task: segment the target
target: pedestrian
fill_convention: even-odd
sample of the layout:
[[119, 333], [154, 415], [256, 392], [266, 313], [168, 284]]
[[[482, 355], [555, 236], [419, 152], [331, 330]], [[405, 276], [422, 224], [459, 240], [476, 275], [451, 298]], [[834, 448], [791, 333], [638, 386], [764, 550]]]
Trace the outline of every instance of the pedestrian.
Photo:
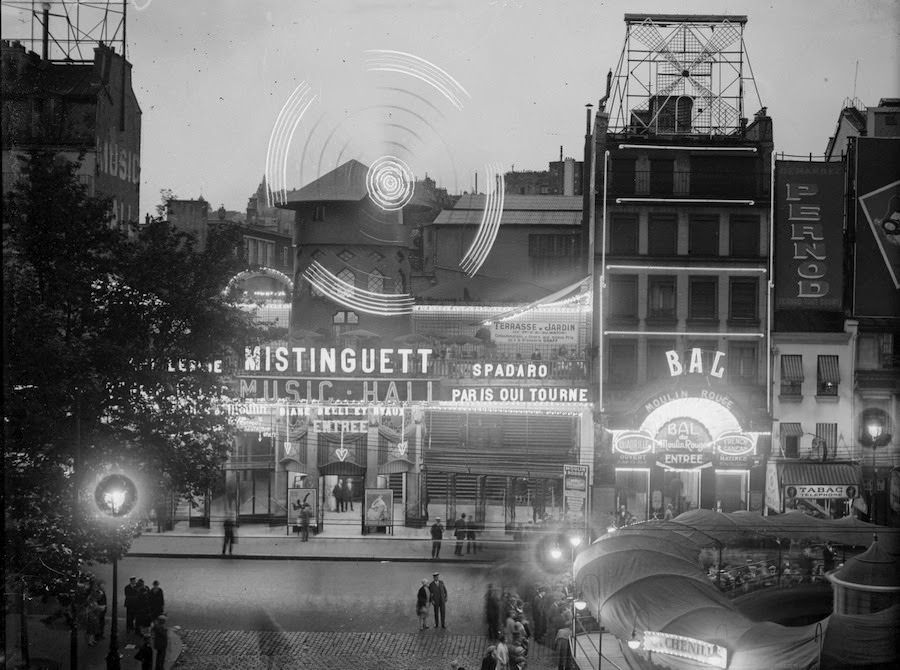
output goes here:
[[805, 582], [812, 583], [813, 565], [814, 561], [812, 555], [811, 550], [809, 546], [804, 546], [801, 556], [799, 560], [801, 575], [801, 583]]
[[446, 628], [445, 621], [445, 608], [448, 597], [447, 590], [444, 582], [439, 579], [439, 572], [434, 572], [432, 581], [429, 585], [429, 589], [430, 599], [434, 610], [435, 628], [437, 628], [439, 619], [441, 628]]
[[156, 653], [155, 659], [154, 670], [164, 670], [166, 654], [168, 645], [168, 630], [166, 626], [166, 617], [161, 615], [154, 621], [152, 629], [153, 647]]
[[467, 532], [466, 515], [463, 513], [456, 525], [454, 534], [456, 538], [456, 542], [454, 550], [454, 555], [461, 556], [464, 542]]
[[347, 507], [349, 504], [349, 511], [354, 511], [353, 504], [353, 493], [350, 479], [349, 478], [344, 481], [341, 489], [343, 505], [344, 505], [344, 511], [347, 511]]
[[100, 636], [101, 630], [99, 626], [99, 607], [97, 601], [97, 594], [95, 586], [91, 586], [87, 596], [83, 613], [83, 617], [88, 646], [95, 646]]
[[224, 521], [224, 537], [222, 551], [222, 555], [225, 555], [226, 547], [230, 556], [233, 552], [233, 545], [237, 543], [235, 528], [235, 522], [233, 516], [229, 515]]
[[341, 512], [345, 512], [345, 504], [343, 496], [343, 480], [339, 478], [336, 484], [332, 491], [332, 493], [335, 499], [335, 505], [336, 511]]
[[164, 614], [165, 609], [164, 604], [164, 593], [160, 586], [158, 580], [154, 580], [151, 588], [149, 592], [150, 618], [154, 620], [161, 615]]
[[301, 503], [300, 516], [302, 539], [303, 542], [307, 542], [309, 538], [310, 509], [308, 503]]
[[440, 553], [444, 528], [441, 522], [441, 517], [436, 517], [435, 522], [431, 527], [430, 532], [432, 540], [432, 544], [431, 559], [438, 559]]
[[488, 638], [492, 640], [498, 639], [498, 634], [500, 631], [501, 606], [499, 594], [490, 582], [487, 588], [485, 599], [485, 621], [488, 632]]
[[124, 603], [126, 614], [126, 633], [131, 632], [136, 632], [135, 617], [135, 610], [137, 594], [137, 578], [133, 575], [129, 580], [124, 589]]
[[491, 645], [487, 647], [486, 652], [481, 662], [480, 670], [496, 670], [496, 664], [497, 662], [494, 653], [496, 649], [496, 645]]
[[422, 579], [417, 594], [416, 612], [419, 620], [419, 630], [423, 630], [429, 628], [426, 622], [428, 609], [428, 605], [430, 601], [430, 594], [428, 586], [429, 583], [427, 579]]
[[107, 610], [107, 598], [102, 581], [98, 581], [96, 585], [95, 595], [96, 607], [98, 622], [98, 638], [100, 639], [104, 638], [105, 622], [105, 618]]
[[153, 666], [153, 649], [151, 645], [151, 637], [144, 637], [142, 646], [139, 649], [134, 658], [141, 662], [141, 670], [152, 670]]
[[822, 551], [823, 559], [823, 568], [825, 573], [831, 572], [835, 566], [835, 552], [830, 541], [826, 541]]
[[534, 625], [534, 640], [541, 643], [544, 638], [546, 627], [546, 622], [544, 608], [544, 600], [546, 596], [546, 587], [540, 584], [531, 602], [531, 614]]
[[673, 509], [671, 503], [667, 503], [664, 515], [664, 520], [668, 521], [673, 519], [674, 514]]
[[495, 666], [495, 670], [510, 670], [509, 660], [509, 650], [506, 643], [504, 634], [500, 631], [494, 652]]
[[138, 591], [136, 603], [137, 609], [135, 617], [136, 624], [142, 635], [148, 634], [151, 624], [153, 620], [150, 614], [150, 591], [142, 579], [138, 579], [137, 586]]

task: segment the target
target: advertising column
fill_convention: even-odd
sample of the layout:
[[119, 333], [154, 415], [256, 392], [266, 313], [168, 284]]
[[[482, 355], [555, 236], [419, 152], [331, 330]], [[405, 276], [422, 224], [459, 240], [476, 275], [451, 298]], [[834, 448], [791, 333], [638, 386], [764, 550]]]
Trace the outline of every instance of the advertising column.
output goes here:
[[580, 528], [583, 532], [587, 530], [588, 485], [589, 475], [589, 466], [585, 465], [565, 464], [564, 469], [563, 489], [564, 505], [564, 517], [567, 524], [574, 528]]

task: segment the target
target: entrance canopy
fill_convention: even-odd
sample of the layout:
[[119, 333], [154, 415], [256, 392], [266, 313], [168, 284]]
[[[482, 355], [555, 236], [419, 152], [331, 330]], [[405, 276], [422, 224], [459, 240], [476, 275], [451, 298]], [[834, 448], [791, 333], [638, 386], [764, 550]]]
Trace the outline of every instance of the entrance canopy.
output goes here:
[[334, 461], [318, 467], [320, 477], [321, 476], [335, 475], [340, 476], [365, 476], [366, 468], [355, 463], [347, 461]]

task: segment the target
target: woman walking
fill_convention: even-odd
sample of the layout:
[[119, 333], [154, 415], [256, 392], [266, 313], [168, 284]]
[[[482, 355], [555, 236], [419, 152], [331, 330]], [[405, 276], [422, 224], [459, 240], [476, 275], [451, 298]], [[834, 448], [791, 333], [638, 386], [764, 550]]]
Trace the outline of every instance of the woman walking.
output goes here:
[[426, 622], [430, 597], [429, 595], [428, 584], [429, 583], [427, 579], [422, 579], [420, 587], [417, 594], [416, 612], [419, 620], [419, 630], [423, 630], [429, 628]]

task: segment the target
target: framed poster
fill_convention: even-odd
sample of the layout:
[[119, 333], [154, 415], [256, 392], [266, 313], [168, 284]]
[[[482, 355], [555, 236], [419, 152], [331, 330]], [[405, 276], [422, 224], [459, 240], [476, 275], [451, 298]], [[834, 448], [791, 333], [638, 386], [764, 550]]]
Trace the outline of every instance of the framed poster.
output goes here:
[[310, 528], [315, 529], [317, 525], [318, 515], [317, 504], [318, 506], [317, 489], [313, 488], [308, 488], [288, 487], [287, 506], [287, 518], [286, 520], [288, 535], [293, 527], [299, 527], [301, 524], [301, 511], [304, 505], [308, 507]]
[[365, 489], [363, 520], [363, 533], [386, 532], [390, 529], [390, 533], [393, 534], [393, 491], [389, 489]]
[[588, 465], [564, 464], [563, 492], [564, 500], [564, 512], [565, 520], [574, 527], [586, 528], [587, 523], [588, 491]]

